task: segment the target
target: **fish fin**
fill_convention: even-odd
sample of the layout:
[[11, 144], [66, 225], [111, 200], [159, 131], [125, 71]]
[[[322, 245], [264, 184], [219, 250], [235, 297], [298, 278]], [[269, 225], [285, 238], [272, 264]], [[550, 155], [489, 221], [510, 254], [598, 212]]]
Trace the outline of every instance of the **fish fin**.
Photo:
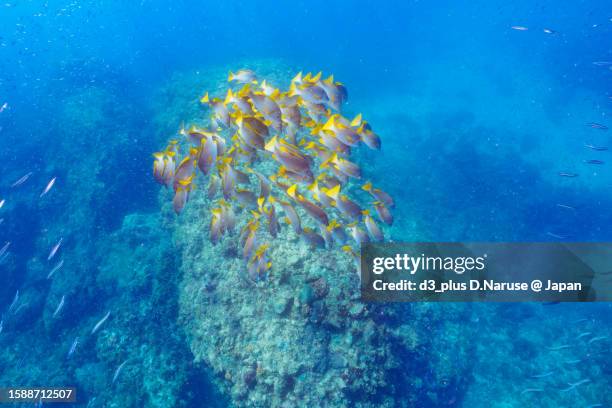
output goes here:
[[226, 95], [226, 97], [223, 103], [225, 105], [229, 104], [234, 97], [231, 87], [228, 91]]
[[291, 82], [293, 83], [294, 82], [301, 82], [302, 80], [302, 72], [300, 71], [292, 80]]
[[340, 192], [340, 185], [338, 184], [332, 188], [327, 190], [325, 193], [325, 194], [334, 199], [337, 200]]
[[371, 192], [372, 190], [372, 183], [370, 182], [368, 182], [362, 186], [362, 189], [368, 192]]
[[278, 137], [274, 136], [265, 144], [265, 150], [270, 152], [274, 152], [275, 148], [277, 144], [277, 138]]
[[200, 102], [204, 104], [208, 104], [210, 101], [209, 97], [209, 93], [207, 91], [204, 96], [200, 99]]
[[230, 82], [234, 79], [234, 75], [232, 71], [229, 71], [228, 78], [228, 82]]
[[353, 127], [361, 125], [362, 121], [362, 116], [360, 112], [350, 123], [350, 126]]
[[294, 184], [287, 189], [287, 194], [291, 197], [295, 199], [296, 199], [296, 196], [297, 184]]

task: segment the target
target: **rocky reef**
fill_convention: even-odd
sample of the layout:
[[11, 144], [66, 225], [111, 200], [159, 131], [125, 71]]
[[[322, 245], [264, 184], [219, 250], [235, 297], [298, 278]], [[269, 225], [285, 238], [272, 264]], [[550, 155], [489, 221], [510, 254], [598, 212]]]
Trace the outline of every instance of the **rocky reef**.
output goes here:
[[[427, 305], [387, 305], [365, 304], [360, 301], [360, 281], [354, 259], [338, 248], [313, 249], [288, 226], [282, 227], [277, 238], [270, 241], [269, 255], [274, 262], [266, 280], [254, 281], [248, 276], [237, 234], [224, 236], [215, 246], [209, 240], [210, 208], [215, 205], [203, 194], [192, 193], [189, 203], [177, 218], [171, 208], [171, 191], [160, 192], [160, 204], [181, 258], [180, 321], [187, 335], [191, 350], [196, 360], [210, 366], [216, 375], [215, 382], [235, 406], [287, 407], [294, 406], [402, 406], [445, 405], [445, 389], [450, 396], [464, 385], [470, 362], [472, 332], [461, 323], [469, 320], [469, 308], [448, 305], [433, 308]], [[174, 89], [192, 93], [197, 89], [215, 90], [224, 84], [226, 68], [205, 76], [193, 75], [174, 79]], [[268, 64], [255, 62], [245, 65], [257, 71], [258, 66], [266, 66], [272, 83], [288, 82], [290, 78], [281, 63], [277, 72]], [[207, 113], [201, 108], [183, 108], [176, 113], [193, 112], [191, 117], [174, 117], [174, 122], [199, 123]], [[238, 208], [236, 231], [244, 227], [248, 208]], [[192, 98], [190, 106], [197, 107], [197, 98]], [[164, 120], [172, 118], [165, 109]]]

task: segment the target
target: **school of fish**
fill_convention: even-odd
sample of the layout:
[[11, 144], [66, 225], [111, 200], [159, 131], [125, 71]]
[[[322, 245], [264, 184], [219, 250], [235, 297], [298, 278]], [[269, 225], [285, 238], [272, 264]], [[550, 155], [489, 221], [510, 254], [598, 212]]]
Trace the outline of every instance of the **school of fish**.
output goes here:
[[[297, 74], [291, 81], [288, 91], [282, 91], [264, 80], [260, 82], [254, 71], [244, 69], [234, 73], [230, 72], [228, 79], [230, 85], [225, 95], [213, 98], [206, 92], [200, 101], [210, 111], [210, 123], [207, 127], [181, 126], [178, 140], [172, 140], [164, 151], [154, 153], [153, 174], [156, 180], [174, 191], [173, 208], [177, 214], [183, 210], [195, 188], [196, 177], [199, 172], [208, 177], [207, 196], [216, 203], [210, 211], [209, 238], [215, 245], [224, 234], [232, 232], [237, 224], [237, 215], [247, 214], [246, 224], [240, 233], [240, 244], [250, 277], [255, 280], [265, 277], [272, 264], [268, 254], [271, 242], [283, 226], [289, 227], [310, 245], [317, 248], [330, 248], [335, 244], [358, 260], [356, 249], [363, 243], [384, 241], [382, 224], [392, 225], [394, 201], [390, 195], [362, 179], [362, 170], [358, 164], [350, 160], [351, 151], [363, 144], [369, 149], [378, 150], [382, 147], [380, 138], [360, 114], [349, 120], [340, 113], [348, 97], [347, 88], [331, 76], [323, 79], [322, 74]], [[371, 209], [364, 208], [351, 193], [368, 198]]]

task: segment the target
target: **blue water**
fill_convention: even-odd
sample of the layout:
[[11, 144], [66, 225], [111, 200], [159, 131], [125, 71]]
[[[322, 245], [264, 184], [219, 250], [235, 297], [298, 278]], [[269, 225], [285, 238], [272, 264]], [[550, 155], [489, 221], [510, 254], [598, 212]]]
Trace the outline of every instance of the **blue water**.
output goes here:
[[[592, 63], [612, 61], [612, 4], [604, 0], [574, 1], [372, 2], [368, 1], [220, 2], [170, 2], [30, 1], [8, 0], [0, 4], [0, 105], [8, 103], [0, 115], [0, 200], [7, 199], [0, 211], [0, 244], [10, 242], [7, 255], [0, 262], [0, 311], [5, 323], [0, 336], [0, 385], [77, 385], [83, 391], [79, 406], [119, 406], [224, 406], [232, 405], [209, 381], [206, 364], [195, 364], [177, 321], [179, 277], [155, 272], [158, 264], [176, 262], [170, 235], [143, 223], [127, 238], [119, 232], [129, 214], [159, 214], [159, 187], [151, 177], [151, 153], [163, 147], [178, 123], [164, 123], [160, 111], [178, 109], [169, 84], [178, 75], [202, 75], [226, 67], [240, 68], [248, 61], [278, 61], [293, 71], [333, 73], [349, 89], [348, 117], [362, 111], [382, 138], [382, 152], [360, 151], [361, 164], [397, 200], [396, 223], [390, 233], [394, 241], [612, 241], [612, 151], [592, 151], [583, 145], [612, 146], [612, 66]], [[436, 399], [423, 399], [415, 406], [611, 406], [612, 366], [610, 362], [611, 325], [609, 304], [563, 305], [476, 305], [466, 326], [483, 325], [483, 333], [471, 339], [474, 355], [462, 381]], [[165, 405], [145, 391], [140, 401], [125, 399], [143, 386], [132, 379], [108, 393], [108, 377], [122, 361], [96, 350], [95, 342], [81, 338], [79, 359], [65, 359], [67, 349], [85, 320], [90, 327], [109, 310], [123, 307], [124, 319], [113, 344], [120, 350], [148, 344], [152, 350], [173, 350], [160, 365], [180, 367], [175, 377], [169, 367], [165, 385], [174, 399]], [[561, 356], [545, 352], [588, 331], [608, 339], [577, 345]], [[59, 257], [48, 263], [49, 250], [62, 237], [63, 278], [58, 283], [45, 277]], [[153, 281], [116, 281], [112, 268], [129, 268], [140, 264]], [[561, 357], [571, 366], [534, 384], [528, 377], [548, 370]], [[62, 295], [67, 293], [66, 313], [59, 323], [49, 318]], [[19, 289], [24, 313], [18, 320], [10, 318], [9, 307]], [[442, 358], [459, 359], [455, 348], [441, 346]], [[38, 197], [53, 176], [58, 180], [48, 194]], [[585, 378], [590, 381], [566, 392], [562, 389]], [[124, 249], [133, 244], [145, 248], [136, 255]], [[10, 186], [31, 171], [28, 180], [15, 188]], [[591, 121], [608, 126], [611, 130], [591, 128]], [[414, 377], [437, 382], [415, 369]], [[203, 89], [192, 89], [192, 98], [198, 98]], [[576, 173], [578, 177], [561, 177], [558, 173]], [[603, 160], [603, 164], [586, 164], [591, 159]], [[134, 365], [126, 374], [137, 377]]]

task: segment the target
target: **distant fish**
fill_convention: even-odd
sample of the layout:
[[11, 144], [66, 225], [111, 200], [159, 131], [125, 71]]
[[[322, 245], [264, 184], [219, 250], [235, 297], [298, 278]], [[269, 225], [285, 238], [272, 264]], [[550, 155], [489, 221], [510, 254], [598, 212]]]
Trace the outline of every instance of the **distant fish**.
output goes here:
[[9, 106], [7, 102], [4, 102], [2, 106], [0, 108], [0, 113], [4, 112]]
[[113, 376], [112, 383], [116, 383], [115, 382], [119, 376], [120, 372], [121, 373], [123, 366], [130, 360], [128, 359], [118, 366], [118, 367], [115, 371], [114, 375]]
[[0, 200], [0, 209], [3, 207], [5, 203], [5, 199], [1, 199], [3, 200]]
[[3, 320], [4, 319], [0, 320], [0, 334], [2, 333], [3, 329]]
[[583, 379], [583, 380], [573, 383], [568, 383], [568, 387], [559, 391], [563, 392], [567, 392], [583, 384], [590, 382], [590, 379]]
[[586, 322], [589, 320], [586, 318], [581, 318], [579, 319], [578, 319], [572, 322], [575, 324]]
[[23, 176], [11, 185], [11, 188], [13, 188], [21, 185], [27, 181], [30, 176], [31, 176], [32, 172], [29, 172]]
[[584, 332], [582, 333], [581, 333], [575, 338], [580, 339], [584, 337], [588, 336], [593, 333], [591, 332]]
[[560, 345], [558, 346], [548, 347], [548, 350], [551, 351], [559, 351], [565, 349], [567, 349], [571, 347], [570, 345]]
[[608, 149], [608, 147], [602, 146], [597, 146], [589, 144], [584, 144], [584, 147], [588, 148], [595, 151], [607, 151]]
[[605, 125], [599, 123], [591, 122], [586, 124], [593, 129], [608, 130], [608, 127]]
[[90, 334], [92, 335], [103, 325], [110, 315], [110, 311], [108, 311], [106, 315], [95, 325]]
[[568, 360], [564, 361], [564, 363], [570, 365], [577, 364], [583, 361], [581, 360], [583, 359], [575, 359], [573, 360]]
[[528, 27], [516, 25], [515, 26], [511, 26], [511, 29], [519, 31], [527, 31], [528, 29]]
[[235, 81], [242, 84], [251, 83], [257, 80], [256, 74], [252, 70], [246, 69], [241, 69], [234, 74], [230, 71], [228, 78], [228, 82]]
[[566, 239], [567, 237], [562, 235], [551, 232], [546, 232], [546, 234], [554, 238], [559, 239]]
[[558, 33], [554, 30], [546, 28], [544, 28], [543, 31], [544, 33], [549, 34], [555, 34]]
[[0, 257], [2, 257], [7, 251], [11, 244], [11, 243], [9, 240], [8, 243], [7, 241], [1, 249], [0, 247]]
[[561, 204], [557, 204], [558, 207], [571, 210], [575, 210], [575, 207], [569, 206], [570, 205]]
[[64, 261], [62, 258], [56, 265], [49, 273], [47, 276], [47, 279], [50, 279], [63, 265]]
[[79, 337], [77, 336], [74, 340], [68, 352], [67, 356], [68, 360], [74, 353], [79, 343]]
[[577, 177], [578, 177], [578, 174], [575, 173], [561, 172], [560, 171], [559, 176], [564, 177], [572, 178]]
[[55, 183], [56, 179], [56, 177], [53, 177], [49, 182], [43, 191], [40, 195], [40, 197], [42, 197], [48, 193], [51, 189]]
[[588, 341], [588, 344], [591, 344], [597, 341], [601, 341], [606, 339], [609, 337], [607, 336], [596, 336], [598, 337], [594, 337]]
[[63, 237], [59, 239], [59, 240], [52, 248], [48, 256], [48, 261], [52, 259], [55, 256], [61, 245], [63, 240]]
[[612, 61], [597, 61], [593, 62], [593, 65], [600, 66], [612, 66]]
[[521, 396], [522, 395], [529, 393], [539, 392], [543, 392], [544, 390], [540, 388], [527, 388], [521, 392]]
[[596, 159], [590, 159], [583, 161], [587, 164], [593, 164], [600, 165], [604, 164], [604, 161]]
[[540, 374], [533, 375], [529, 378], [535, 379], [539, 379], [548, 377], [554, 374], [554, 371], [551, 371]]
[[61, 299], [52, 316], [55, 318], [61, 311], [63, 309], [65, 302], [65, 296], [63, 295]]
[[8, 311], [9, 313], [13, 311], [16, 306], [19, 299], [19, 290], [17, 290], [13, 301], [9, 307]]

